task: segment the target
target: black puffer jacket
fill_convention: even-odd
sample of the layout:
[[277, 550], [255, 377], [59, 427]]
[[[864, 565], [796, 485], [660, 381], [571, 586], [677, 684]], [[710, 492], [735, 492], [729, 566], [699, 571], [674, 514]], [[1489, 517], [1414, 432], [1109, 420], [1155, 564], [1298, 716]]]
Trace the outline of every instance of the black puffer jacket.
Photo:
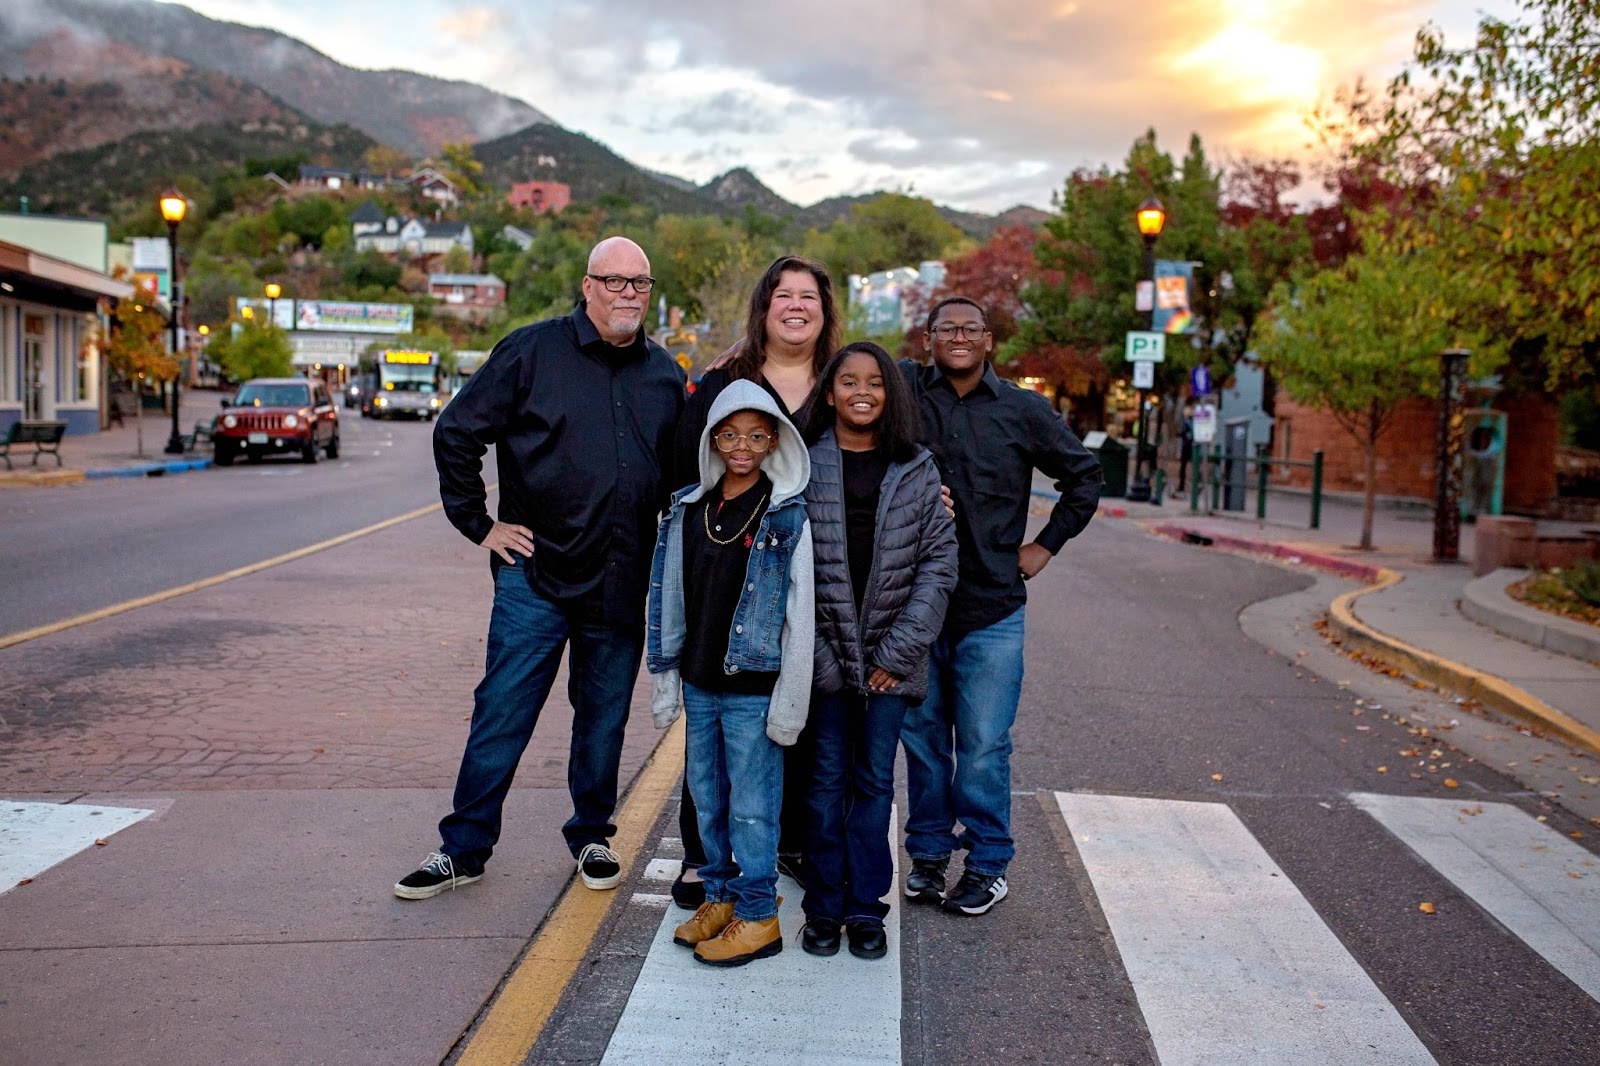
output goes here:
[[948, 599], [958, 575], [956, 529], [940, 498], [940, 476], [931, 454], [921, 447], [908, 463], [891, 462], [882, 484], [877, 515], [874, 558], [863, 600], [862, 618], [858, 621], [848, 560], [841, 453], [831, 429], [811, 449], [811, 479], [805, 494], [813, 535], [817, 629], [814, 686], [825, 692], [868, 691], [866, 681], [873, 668], [881, 668], [904, 682], [891, 693], [919, 700], [927, 694], [929, 653], [943, 622]]

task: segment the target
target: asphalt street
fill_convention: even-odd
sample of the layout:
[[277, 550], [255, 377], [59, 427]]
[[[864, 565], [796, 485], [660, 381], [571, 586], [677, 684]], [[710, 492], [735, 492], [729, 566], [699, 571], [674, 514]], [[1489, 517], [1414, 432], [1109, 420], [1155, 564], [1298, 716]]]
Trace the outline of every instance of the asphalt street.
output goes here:
[[414, 510], [439, 500], [431, 460], [431, 423], [364, 420], [356, 410], [341, 410], [342, 457], [309, 465], [283, 457], [161, 478], [93, 480], [59, 488], [8, 492], [0, 502], [0, 538], [7, 547], [0, 557], [0, 635], [47, 624], [244, 566]]
[[[1600, 1061], [1600, 866], [1590, 825], [1457, 748], [1451, 735], [1479, 728], [1465, 710], [1331, 655], [1304, 621], [1312, 577], [1270, 564], [1149, 536], [1132, 523], [1100, 518], [1030, 585], [1027, 679], [1015, 734], [1013, 818], [1018, 847], [1008, 898], [980, 919], [903, 906], [891, 922], [891, 960], [813, 959], [798, 951], [797, 887], [786, 883], [785, 952], [710, 983], [661, 933], [682, 915], [663, 900], [678, 854], [674, 806], [665, 808], [526, 1062], [742, 1061], [729, 1047], [775, 1048], [768, 1062], [1281, 1063], [1573, 1064]], [[0, 896], [0, 1022], [43, 1062], [465, 1062], [497, 988], [571, 875], [560, 841], [566, 726], [559, 693], [519, 773], [503, 846], [483, 883], [420, 904], [393, 900], [387, 886], [426, 850], [449, 791], [481, 658], [489, 586], [482, 556], [435, 513], [284, 566], [0, 651], [0, 796], [16, 820], [62, 815], [124, 819]], [[30, 492], [4, 531], [34, 530], [28, 566], [7, 558], [7, 630], [49, 619], [10, 616], [45, 602], [55, 618], [254, 561], [432, 502], [426, 426], [349, 422], [348, 461], [236, 468], [181, 478]], [[638, 687], [624, 770], [636, 774], [656, 740]], [[181, 512], [210, 531], [186, 553], [172, 519]]]

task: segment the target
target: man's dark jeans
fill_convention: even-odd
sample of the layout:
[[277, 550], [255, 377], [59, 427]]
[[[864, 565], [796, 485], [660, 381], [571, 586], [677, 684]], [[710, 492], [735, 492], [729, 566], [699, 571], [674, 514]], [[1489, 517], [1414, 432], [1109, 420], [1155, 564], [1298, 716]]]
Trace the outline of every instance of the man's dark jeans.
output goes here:
[[488, 637], [485, 676], [476, 689], [470, 730], [457, 780], [452, 812], [439, 823], [443, 850], [463, 869], [477, 870], [488, 860], [500, 834], [503, 804], [559, 668], [562, 652], [570, 640], [569, 697], [574, 713], [567, 780], [575, 811], [562, 830], [574, 857], [587, 843], [606, 843], [617, 830], [611, 822], [616, 803], [620, 755], [634, 686], [643, 653], [643, 632], [583, 623], [573, 625], [560, 607], [533, 593], [520, 562], [498, 568]]
[[893, 858], [888, 837], [893, 800], [895, 759], [909, 700], [893, 695], [846, 693], [815, 696], [808, 728], [814, 739], [814, 763], [809, 799], [811, 822], [806, 855], [806, 893], [802, 907], [808, 916], [841, 921], [867, 919], [881, 922], [890, 911], [882, 899], [893, 887]]

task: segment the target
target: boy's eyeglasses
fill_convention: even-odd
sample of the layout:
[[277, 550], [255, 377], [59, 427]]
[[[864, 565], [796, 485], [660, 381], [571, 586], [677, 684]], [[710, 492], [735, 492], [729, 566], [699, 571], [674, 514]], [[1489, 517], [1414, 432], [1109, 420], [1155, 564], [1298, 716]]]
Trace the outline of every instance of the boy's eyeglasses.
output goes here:
[[730, 430], [725, 430], [714, 435], [713, 440], [717, 449], [722, 452], [734, 451], [742, 441], [754, 452], [765, 452], [771, 445], [774, 438], [773, 434], [758, 430], [748, 434], [736, 433]]
[[647, 276], [628, 277], [617, 275], [600, 275], [588, 274], [587, 277], [600, 283], [608, 292], [620, 293], [630, 284], [638, 294], [645, 294], [651, 291], [655, 282], [654, 278]]
[[951, 341], [959, 337], [965, 340], [974, 341], [982, 339], [988, 332], [987, 327], [980, 323], [973, 323], [958, 325], [946, 323], [936, 327], [933, 331], [934, 335], [942, 341]]

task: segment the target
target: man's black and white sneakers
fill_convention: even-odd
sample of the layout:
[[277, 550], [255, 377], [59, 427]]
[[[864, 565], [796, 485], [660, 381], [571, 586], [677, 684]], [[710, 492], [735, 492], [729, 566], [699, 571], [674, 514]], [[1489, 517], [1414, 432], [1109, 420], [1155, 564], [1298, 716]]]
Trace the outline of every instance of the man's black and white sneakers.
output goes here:
[[912, 859], [912, 868], [907, 878], [905, 889], [905, 896], [915, 902], [937, 905], [943, 901], [949, 858], [940, 859]]
[[405, 899], [424, 899], [433, 897], [444, 891], [481, 880], [484, 872], [481, 868], [473, 872], [457, 867], [450, 856], [441, 852], [432, 852], [424, 861], [421, 867], [395, 884], [393, 891], [396, 896]]
[[619, 857], [610, 849], [603, 844], [593, 843], [584, 846], [577, 857], [578, 869], [586, 886], [591, 889], [602, 890], [615, 888], [621, 882], [621, 869]]
[[988, 875], [966, 870], [953, 890], [945, 896], [941, 907], [948, 913], [976, 916], [984, 914], [1007, 896], [1007, 885], [1004, 875]]

